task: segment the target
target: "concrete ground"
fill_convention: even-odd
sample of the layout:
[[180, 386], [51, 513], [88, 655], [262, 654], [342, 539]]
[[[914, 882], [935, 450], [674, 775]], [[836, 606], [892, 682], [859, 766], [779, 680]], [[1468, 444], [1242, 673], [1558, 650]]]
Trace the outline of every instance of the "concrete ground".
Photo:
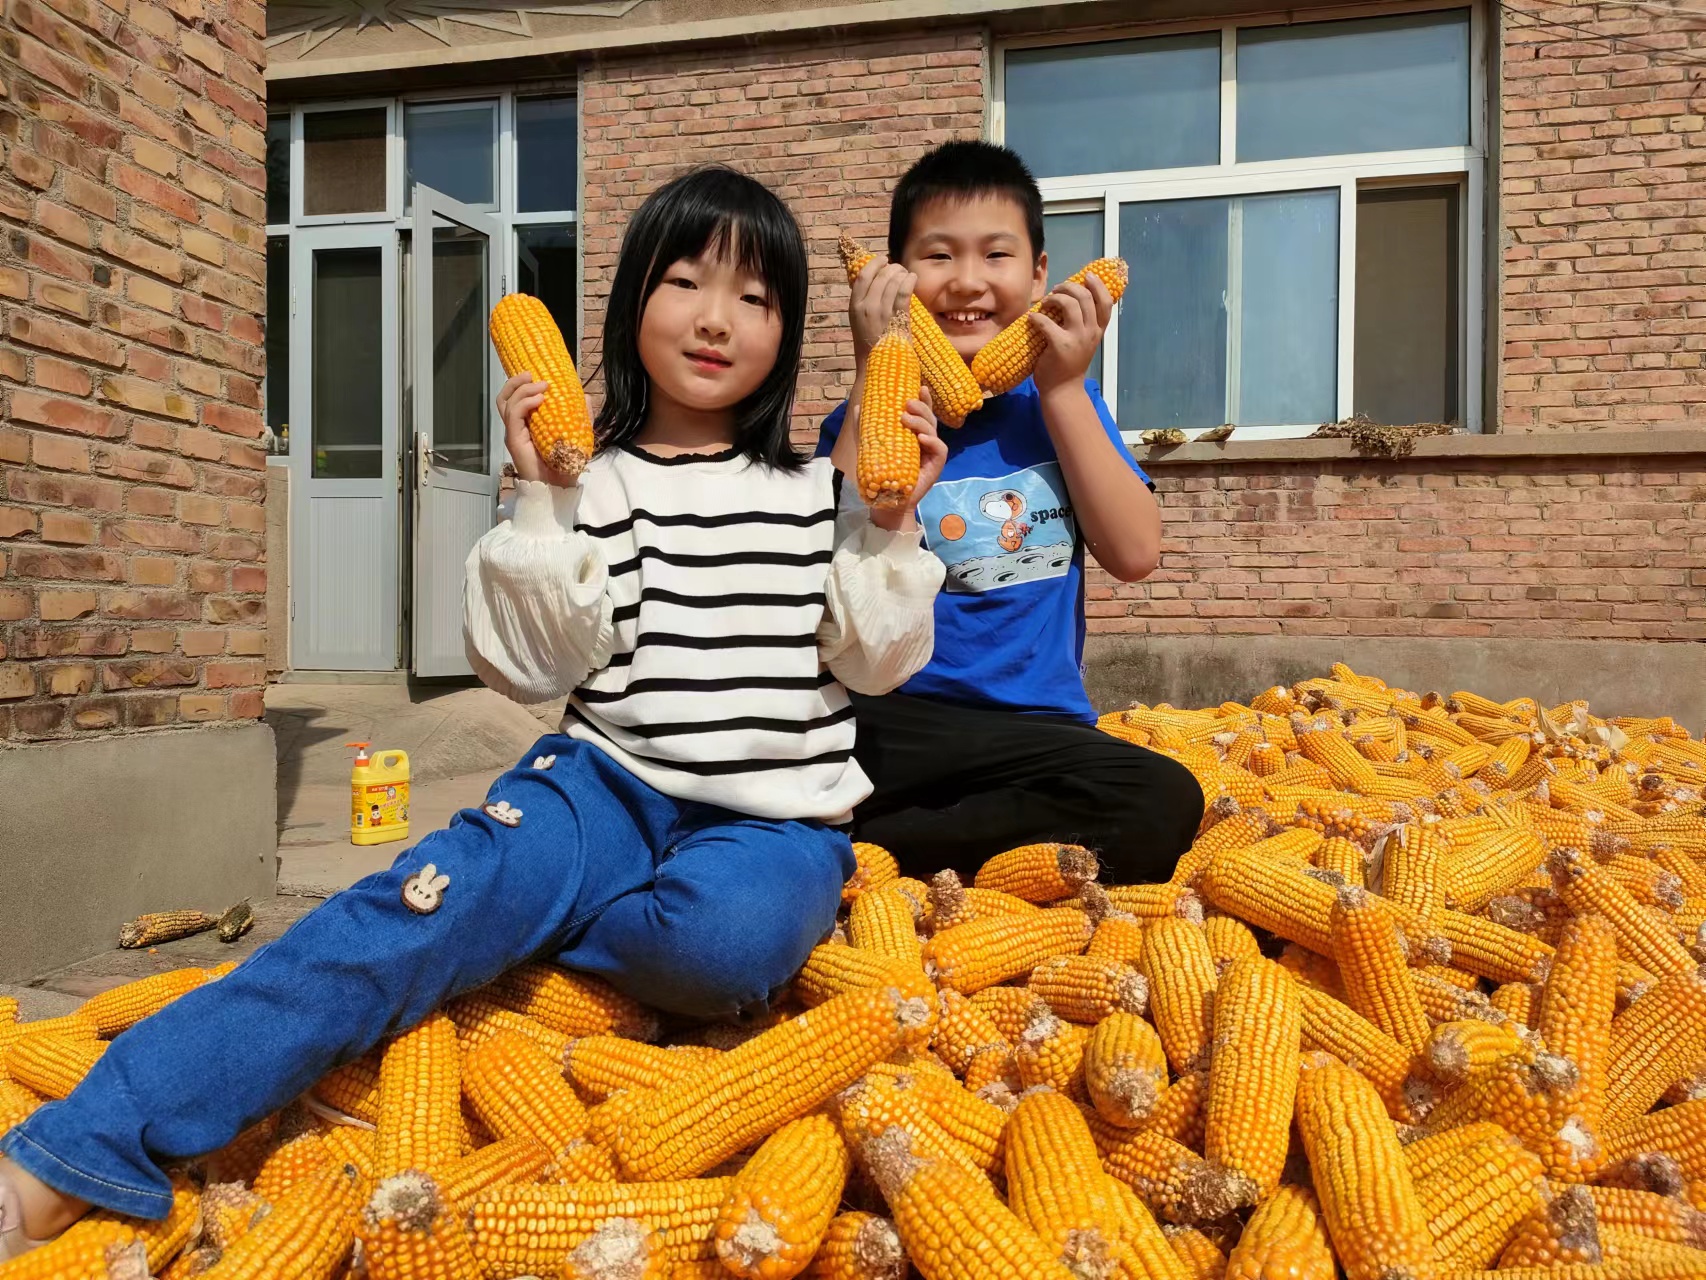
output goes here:
[[[188, 965], [210, 966], [242, 957], [279, 934], [329, 895], [386, 866], [420, 838], [443, 827], [458, 810], [481, 804], [494, 778], [512, 766], [543, 733], [554, 730], [562, 717], [561, 703], [524, 708], [484, 688], [459, 685], [292, 683], [269, 686], [266, 716], [277, 742], [279, 838], [278, 895], [255, 901], [256, 927], [234, 944], [223, 944], [212, 931], [146, 950], [110, 950], [44, 975], [27, 986], [0, 985], [0, 996], [17, 996], [24, 1019], [55, 1016], [91, 995], [136, 978]], [[406, 750], [411, 766], [410, 838], [378, 846], [354, 846], [348, 840], [351, 741], [369, 741], [375, 749]]]
[[[446, 826], [457, 810], [481, 804], [494, 778], [515, 764], [541, 734], [555, 729], [562, 715], [561, 703], [526, 708], [482, 687], [450, 685], [383, 685], [287, 683], [268, 687], [266, 718], [277, 736], [279, 761], [279, 891], [285, 894], [324, 897], [385, 866], [425, 835]], [[409, 754], [411, 771], [410, 830], [408, 839], [377, 846], [353, 846], [349, 841], [351, 741], [369, 741], [374, 751], [399, 749]]]

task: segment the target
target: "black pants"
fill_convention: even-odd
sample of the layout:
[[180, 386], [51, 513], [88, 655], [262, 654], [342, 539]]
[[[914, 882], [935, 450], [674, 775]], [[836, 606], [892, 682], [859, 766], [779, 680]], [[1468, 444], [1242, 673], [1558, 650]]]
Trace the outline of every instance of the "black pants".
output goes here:
[[856, 757], [875, 786], [873, 795], [855, 811], [855, 839], [880, 845], [894, 854], [904, 874], [924, 879], [946, 867], [968, 877], [993, 854], [1027, 843], [1054, 841], [1083, 844], [1101, 855], [1103, 884], [1165, 882], [1193, 839], [1204, 810], [1201, 791], [1191, 774], [1178, 762], [1080, 723], [948, 704], [894, 694], [876, 698], [852, 695], [858, 726]]

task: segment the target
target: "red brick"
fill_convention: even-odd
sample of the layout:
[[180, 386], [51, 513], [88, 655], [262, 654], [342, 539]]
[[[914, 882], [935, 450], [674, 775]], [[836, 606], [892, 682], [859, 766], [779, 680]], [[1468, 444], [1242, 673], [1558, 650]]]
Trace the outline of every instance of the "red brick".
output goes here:
[[204, 675], [206, 687], [212, 689], [261, 685], [265, 683], [265, 665], [261, 662], [248, 661], [244, 662], [214, 662], [207, 664]]
[[52, 470], [82, 472], [87, 472], [91, 469], [89, 446], [83, 441], [36, 434], [33, 441], [31, 456], [36, 466]]
[[203, 405], [201, 419], [204, 424], [222, 432], [250, 439], [258, 438], [264, 429], [264, 423], [259, 413], [234, 406], [211, 403]]
[[0, 588], [0, 621], [17, 621], [31, 618], [35, 606], [30, 591], [13, 588]]
[[109, 593], [102, 603], [102, 612], [105, 617], [132, 621], [169, 619], [183, 621], [196, 619], [198, 612], [195, 600], [191, 596], [179, 591], [143, 591], [123, 590]]
[[140, 450], [108, 447], [100, 450], [94, 458], [94, 470], [101, 475], [187, 489], [195, 483], [194, 469], [182, 459]]
[[181, 719], [192, 722], [221, 720], [225, 718], [226, 706], [226, 699], [223, 695], [203, 694], [185, 694], [179, 698], [179, 714]]
[[96, 525], [87, 516], [70, 512], [51, 511], [41, 513], [41, 539], [45, 543], [85, 546], [95, 542], [97, 535]]
[[102, 672], [104, 687], [110, 691], [139, 688], [155, 688], [196, 684], [197, 670], [194, 663], [157, 658], [142, 659], [128, 659], [104, 663]]
[[31, 346], [50, 349], [75, 358], [115, 367], [123, 364], [122, 350], [117, 342], [91, 330], [78, 328], [38, 315], [29, 315], [14, 311], [8, 318], [8, 333], [12, 340]]
[[19, 507], [0, 507], [0, 539], [17, 538], [37, 533], [40, 521], [37, 512]]
[[197, 202], [191, 195], [151, 174], [124, 163], [114, 163], [109, 169], [110, 181], [121, 190], [168, 212], [185, 221], [195, 221], [197, 216]]
[[13, 419], [84, 435], [107, 439], [117, 438], [125, 433], [125, 420], [121, 416], [83, 402], [46, 397], [20, 389], [12, 393], [11, 412]]
[[92, 388], [92, 380], [86, 369], [43, 355], [36, 355], [34, 362], [34, 381], [37, 386], [49, 391], [61, 392], [81, 397], [88, 395]]

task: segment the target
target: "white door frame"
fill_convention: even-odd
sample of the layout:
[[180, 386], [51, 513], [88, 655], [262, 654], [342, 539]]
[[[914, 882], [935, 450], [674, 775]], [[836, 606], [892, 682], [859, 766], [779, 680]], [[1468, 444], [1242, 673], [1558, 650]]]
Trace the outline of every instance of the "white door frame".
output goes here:
[[[299, 227], [293, 232], [291, 257], [292, 335], [291, 401], [293, 408], [291, 467], [291, 659], [293, 667], [306, 670], [396, 671], [400, 655], [400, 539], [398, 403], [399, 374], [398, 251], [396, 230], [390, 223]], [[362, 479], [315, 478], [313, 471], [316, 437], [314, 394], [314, 262], [318, 252], [341, 249], [378, 249], [381, 263], [381, 331], [378, 344], [381, 386], [380, 477]]]

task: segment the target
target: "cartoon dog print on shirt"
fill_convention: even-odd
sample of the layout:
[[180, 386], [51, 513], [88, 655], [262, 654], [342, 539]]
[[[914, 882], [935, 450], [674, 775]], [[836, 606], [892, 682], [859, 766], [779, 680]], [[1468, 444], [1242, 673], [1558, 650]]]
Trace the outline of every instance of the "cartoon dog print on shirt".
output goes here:
[[979, 593], [1068, 574], [1076, 540], [1076, 527], [1058, 462], [1048, 462], [1004, 477], [972, 477], [936, 484], [925, 497], [919, 513], [928, 547], [946, 564], [946, 591]]

